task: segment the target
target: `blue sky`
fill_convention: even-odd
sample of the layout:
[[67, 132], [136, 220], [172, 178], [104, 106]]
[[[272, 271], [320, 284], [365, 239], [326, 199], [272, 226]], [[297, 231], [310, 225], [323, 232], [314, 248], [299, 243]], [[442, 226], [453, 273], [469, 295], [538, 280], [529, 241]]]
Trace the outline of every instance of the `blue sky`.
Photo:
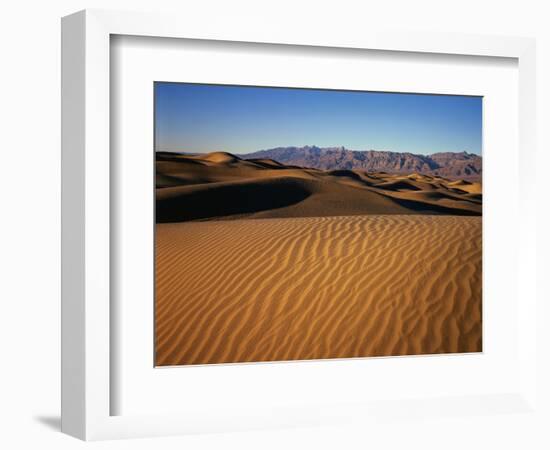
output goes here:
[[233, 153], [246, 153], [277, 147], [315, 145], [320, 147], [341, 146], [354, 150], [384, 150], [428, 154], [444, 151], [465, 151], [481, 155], [482, 137], [482, 98], [478, 97], [387, 93], [233, 86], [156, 82], [155, 87], [155, 150], [194, 152], [226, 151]]

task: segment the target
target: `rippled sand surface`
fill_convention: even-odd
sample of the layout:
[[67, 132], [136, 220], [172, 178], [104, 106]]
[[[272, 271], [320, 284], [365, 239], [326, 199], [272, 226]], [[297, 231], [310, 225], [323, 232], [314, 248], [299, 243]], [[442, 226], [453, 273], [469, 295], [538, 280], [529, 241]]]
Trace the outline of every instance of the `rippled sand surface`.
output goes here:
[[478, 352], [482, 350], [481, 291], [481, 217], [414, 215], [365, 215], [361, 216], [309, 217], [171, 223], [156, 224], [156, 365], [173, 365], [292, 360], [464, 352]]

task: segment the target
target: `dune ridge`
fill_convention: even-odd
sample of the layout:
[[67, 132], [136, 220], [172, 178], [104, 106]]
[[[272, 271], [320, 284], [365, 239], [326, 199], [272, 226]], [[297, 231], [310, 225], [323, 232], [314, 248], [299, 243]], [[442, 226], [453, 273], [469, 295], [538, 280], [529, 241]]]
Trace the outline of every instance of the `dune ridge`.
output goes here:
[[202, 155], [193, 155], [158, 153], [156, 164], [156, 220], [160, 223], [168, 223], [197, 220], [208, 220], [252, 218], [276, 218], [389, 214], [433, 214], [477, 216], [482, 214], [481, 184], [461, 180], [451, 181], [442, 177], [419, 173], [405, 174], [394, 174], [342, 169], [328, 171], [286, 165], [267, 159], [243, 159], [229, 153], [216, 152]]
[[452, 215], [376, 215], [238, 219], [227, 221], [160, 223], [156, 225], [156, 286], [155, 315], [156, 365], [174, 365], [293, 360], [467, 352], [481, 352], [481, 217], [463, 217]]

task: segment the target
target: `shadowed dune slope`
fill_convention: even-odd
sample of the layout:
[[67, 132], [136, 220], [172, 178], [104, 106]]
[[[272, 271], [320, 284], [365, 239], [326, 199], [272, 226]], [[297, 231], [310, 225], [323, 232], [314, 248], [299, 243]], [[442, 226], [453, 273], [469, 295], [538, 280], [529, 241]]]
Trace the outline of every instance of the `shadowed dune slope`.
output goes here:
[[217, 152], [204, 155], [191, 155], [158, 153], [156, 164], [156, 215], [158, 223], [204, 220], [251, 218], [276, 218], [384, 214], [422, 214], [481, 215], [481, 195], [481, 187], [480, 183], [450, 182], [444, 178], [414, 174], [408, 176], [386, 174], [381, 172], [371, 173], [359, 170], [341, 170], [327, 171], [288, 166], [267, 159], [245, 160], [229, 153]]
[[[402, 215], [365, 215], [342, 217], [291, 218], [174, 223], [157, 225], [156, 252], [156, 365], [173, 365], [360, 357], [481, 351], [481, 217]], [[311, 197], [316, 194], [306, 182], [303, 188]]]
[[185, 186], [163, 189], [157, 195], [156, 205], [157, 222], [176, 222], [234, 215], [255, 213], [265, 210], [273, 210], [298, 203], [310, 196], [316, 188], [302, 179], [289, 177], [272, 180], [255, 179], [250, 181], [220, 182], [197, 186]]

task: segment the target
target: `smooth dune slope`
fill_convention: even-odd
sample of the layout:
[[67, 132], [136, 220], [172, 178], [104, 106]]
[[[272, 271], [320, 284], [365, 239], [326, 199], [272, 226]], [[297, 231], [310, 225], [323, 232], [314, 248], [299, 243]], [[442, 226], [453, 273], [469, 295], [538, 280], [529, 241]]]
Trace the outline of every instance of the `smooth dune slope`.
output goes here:
[[[156, 224], [156, 365], [174, 365], [360, 357], [481, 351], [481, 217], [391, 214], [320, 217], [301, 217]], [[315, 189], [302, 179], [309, 198], [315, 194]], [[406, 189], [403, 195], [424, 191]]]

